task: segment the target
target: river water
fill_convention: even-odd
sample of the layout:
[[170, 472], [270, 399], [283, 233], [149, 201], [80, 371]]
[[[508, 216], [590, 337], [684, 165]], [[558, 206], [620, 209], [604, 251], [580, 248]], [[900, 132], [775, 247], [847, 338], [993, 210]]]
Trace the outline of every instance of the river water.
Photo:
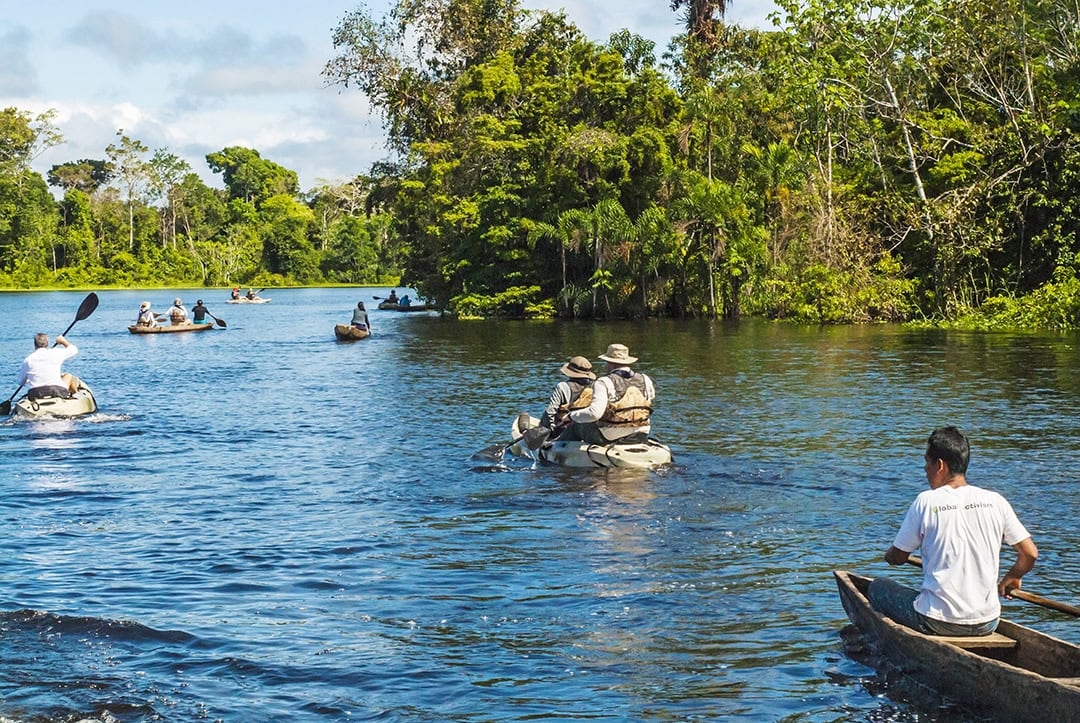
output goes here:
[[[0, 421], [0, 717], [12, 720], [323, 721], [687, 720], [894, 721], [961, 720], [954, 707], [911, 697], [902, 685], [846, 652], [840, 633], [846, 622], [830, 571], [838, 567], [873, 575], [890, 572], [881, 559], [910, 500], [926, 486], [921, 467], [925, 438], [936, 425], [957, 424], [973, 439], [970, 481], [1006, 493], [1041, 549], [1040, 565], [1025, 579], [1026, 589], [1076, 605], [1080, 574], [1076, 461], [1080, 455], [1080, 336], [913, 331], [891, 326], [807, 328], [764, 322], [651, 321], [638, 324], [467, 321], [372, 310], [373, 336], [355, 343], [336, 343], [332, 326], [389, 289], [266, 290], [269, 305], [225, 305], [225, 290], [179, 291], [188, 306], [200, 295], [229, 328], [201, 334], [134, 336], [125, 331], [144, 298], [164, 310], [177, 291], [104, 291], [97, 310], [67, 335], [81, 352], [65, 366], [92, 385], [101, 409], [89, 419], [45, 422]], [[673, 447], [675, 465], [653, 472], [571, 471], [510, 459], [498, 464], [471, 459], [475, 451], [508, 438], [512, 418], [523, 409], [538, 415], [566, 357], [599, 354], [614, 341], [626, 343], [659, 387], [653, 433]], [[0, 293], [0, 361], [10, 393], [34, 332], [59, 333], [71, 322], [85, 292]], [[1079, 624], [1033, 605], [1006, 601], [1007, 617], [1079, 643]], [[915, 569], [891, 573], [914, 583]]]

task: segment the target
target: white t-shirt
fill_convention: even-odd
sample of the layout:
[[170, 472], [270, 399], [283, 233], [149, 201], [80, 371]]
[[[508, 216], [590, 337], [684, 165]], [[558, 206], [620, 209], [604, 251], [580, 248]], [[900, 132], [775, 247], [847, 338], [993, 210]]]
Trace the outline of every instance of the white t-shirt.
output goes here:
[[892, 546], [909, 553], [921, 548], [924, 570], [923, 582], [914, 604], [916, 611], [930, 618], [952, 623], [975, 625], [990, 621], [1000, 616], [1000, 603], [997, 590], [1001, 543], [1015, 545], [1031, 536], [1017, 517], [1008, 501], [1001, 494], [968, 484], [960, 487], [945, 486], [920, 493], [910, 507]]
[[76, 345], [70, 344], [68, 346], [46, 347], [37, 349], [25, 358], [20, 369], [19, 381], [20, 385], [26, 385], [32, 388], [49, 385], [60, 386], [66, 386], [61, 375], [62, 362], [78, 353]]

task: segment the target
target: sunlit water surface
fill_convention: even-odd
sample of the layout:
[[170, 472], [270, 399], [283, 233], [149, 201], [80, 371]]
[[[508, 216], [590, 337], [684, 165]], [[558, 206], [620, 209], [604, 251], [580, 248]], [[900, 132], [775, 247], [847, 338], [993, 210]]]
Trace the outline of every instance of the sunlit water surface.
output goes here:
[[[762, 322], [654, 321], [616, 324], [452, 321], [434, 315], [371, 311], [374, 335], [355, 344], [335, 342], [332, 327], [388, 289], [267, 290], [269, 305], [225, 305], [225, 290], [179, 291], [189, 305], [200, 295], [229, 328], [201, 334], [134, 336], [125, 331], [143, 298], [164, 310], [176, 291], [100, 292], [101, 306], [68, 334], [81, 353], [66, 366], [94, 387], [100, 413], [77, 421], [0, 422], [0, 716], [16, 720], [190, 721], [786, 720], [791, 721], [962, 720], [949, 701], [922, 700], [846, 651], [840, 632], [846, 622], [830, 571], [836, 567], [882, 575], [882, 557], [910, 499], [924, 488], [921, 451], [933, 426], [958, 423], [974, 440], [971, 480], [1007, 494], [1043, 553], [1026, 588], [1075, 604], [1080, 574], [1076, 462], [1080, 453], [1080, 380], [1076, 336], [943, 333], [887, 327], [802, 328]], [[652, 472], [583, 471], [473, 460], [473, 452], [506, 439], [518, 411], [538, 413], [566, 357], [599, 354], [614, 340], [627, 344], [660, 389], [653, 433], [673, 446], [675, 466]], [[0, 293], [0, 365], [10, 388], [35, 331], [56, 334], [70, 323], [85, 293]], [[1033, 606], [1010, 601], [1007, 616], [1078, 643], [1077, 623]], [[914, 583], [915, 569], [891, 572]]]

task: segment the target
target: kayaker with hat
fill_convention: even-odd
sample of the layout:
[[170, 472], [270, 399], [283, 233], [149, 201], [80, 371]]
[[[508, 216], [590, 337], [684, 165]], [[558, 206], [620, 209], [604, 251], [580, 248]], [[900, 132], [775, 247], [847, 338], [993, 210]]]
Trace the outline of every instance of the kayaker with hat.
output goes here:
[[172, 306], [167, 312], [173, 326], [188, 323], [188, 313], [180, 298], [175, 298]]
[[136, 325], [143, 327], [157, 327], [157, 316], [151, 309], [151, 302], [145, 301], [140, 304]]
[[569, 411], [569, 418], [572, 423], [560, 436], [559, 440], [581, 440], [592, 444], [633, 443], [646, 441], [651, 430], [650, 418], [655, 391], [654, 382], [646, 375], [630, 368], [638, 359], [630, 355], [628, 347], [622, 344], [612, 343], [599, 358], [606, 362], [608, 374], [596, 380], [592, 386], [592, 399], [587, 407]]
[[554, 432], [557, 428], [564, 426], [569, 410], [586, 407], [591, 401], [592, 397], [590, 389], [597, 376], [592, 370], [592, 364], [586, 357], [574, 356], [558, 370], [568, 379], [558, 383], [552, 392], [546, 407], [538, 425]]

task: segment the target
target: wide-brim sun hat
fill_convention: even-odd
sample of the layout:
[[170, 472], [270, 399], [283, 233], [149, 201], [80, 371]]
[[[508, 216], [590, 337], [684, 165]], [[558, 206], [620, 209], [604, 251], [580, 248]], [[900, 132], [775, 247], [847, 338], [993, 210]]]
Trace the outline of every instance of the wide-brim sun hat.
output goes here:
[[587, 358], [579, 356], [575, 356], [560, 368], [560, 372], [564, 375], [570, 378], [588, 379], [595, 380], [597, 376], [592, 371], [592, 364]]
[[140, 309], [148, 309], [151, 307], [151, 303], [147, 301], [145, 301], [140, 303]]
[[614, 364], [629, 365], [636, 362], [637, 358], [630, 355], [627, 346], [620, 344], [610, 344], [605, 353], [599, 356], [600, 359]]
[[180, 305], [182, 304], [182, 300], [179, 298], [175, 298], [174, 300], [174, 304], [179, 306]]

